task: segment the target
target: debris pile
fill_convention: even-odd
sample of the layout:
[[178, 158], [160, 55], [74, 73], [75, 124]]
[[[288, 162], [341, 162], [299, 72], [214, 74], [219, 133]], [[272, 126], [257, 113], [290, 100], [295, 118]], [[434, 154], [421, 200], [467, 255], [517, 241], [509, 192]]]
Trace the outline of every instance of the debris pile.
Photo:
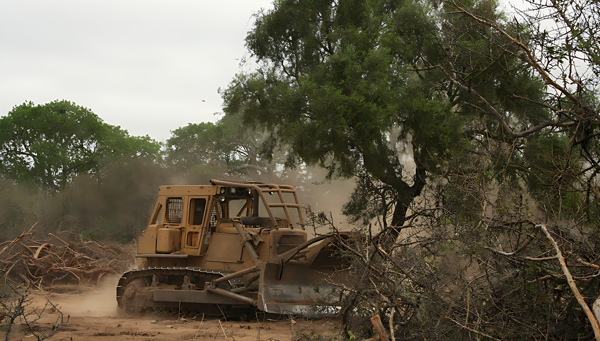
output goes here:
[[35, 240], [31, 233], [23, 233], [13, 240], [0, 243], [0, 281], [10, 280], [14, 282], [20, 282], [40, 289], [51, 290], [59, 290], [62, 285], [98, 285], [103, 276], [111, 274], [120, 274], [132, 267], [134, 251], [115, 244], [105, 245], [94, 241], [76, 242], [66, 242], [50, 233], [45, 241]]

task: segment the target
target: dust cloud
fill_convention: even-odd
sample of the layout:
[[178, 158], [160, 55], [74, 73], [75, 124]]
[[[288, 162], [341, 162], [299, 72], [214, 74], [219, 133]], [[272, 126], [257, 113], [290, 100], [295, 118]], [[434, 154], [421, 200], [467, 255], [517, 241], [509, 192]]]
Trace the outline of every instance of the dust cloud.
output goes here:
[[[310, 190], [304, 197], [302, 204], [309, 207], [314, 214], [321, 212], [325, 214], [328, 218], [332, 220], [334, 226], [341, 231], [348, 230], [354, 228], [347, 221], [347, 217], [342, 212], [344, 204], [349, 201], [350, 196], [355, 186], [355, 182], [352, 178], [347, 180], [338, 180], [326, 181], [319, 183], [309, 184]], [[326, 227], [317, 228], [317, 233], [326, 233], [328, 232]]]
[[85, 287], [79, 287], [84, 293], [74, 294], [50, 294], [45, 296], [52, 302], [57, 305], [59, 309], [64, 315], [77, 316], [99, 317], [104, 316], [119, 316], [116, 298], [116, 287], [120, 276], [112, 275], [101, 282], [99, 286], [95, 288]]
[[[35, 225], [33, 232], [39, 240], [44, 240], [49, 232], [59, 236], [63, 241], [95, 240], [125, 245], [136, 239], [147, 227], [148, 219], [155, 204], [159, 185], [194, 185], [209, 184], [211, 179], [218, 179], [238, 181], [257, 181], [266, 183], [287, 184], [294, 186], [298, 192], [301, 206], [309, 208], [314, 213], [323, 212], [326, 216], [332, 217], [336, 228], [343, 230], [350, 229], [342, 212], [343, 204], [347, 202], [355, 186], [355, 179], [341, 180], [326, 180], [327, 171], [321, 168], [313, 167], [296, 170], [285, 169], [275, 170], [269, 174], [261, 173], [239, 177], [228, 176], [221, 171], [199, 169], [187, 172], [177, 172], [149, 162], [127, 160], [128, 162], [104, 164], [102, 173], [97, 175], [81, 175], [72, 180], [68, 187], [59, 192], [50, 193], [17, 185], [13, 182], [0, 177], [0, 186], [3, 194], [0, 198], [0, 242], [13, 239], [24, 231], [28, 231]], [[318, 233], [328, 232], [324, 229]]]
[[[349, 230], [353, 228], [347, 222], [346, 216], [342, 214], [344, 204], [349, 201], [351, 194], [355, 187], [356, 183], [355, 179], [338, 179], [326, 180], [327, 170], [317, 167], [308, 167], [302, 172], [291, 170], [287, 170], [287, 176], [278, 177], [274, 176], [266, 177], [261, 177], [257, 180], [262, 182], [269, 183], [286, 184], [294, 186], [297, 190], [301, 206], [305, 208], [305, 219], [307, 218], [309, 211], [315, 214], [322, 212], [331, 220], [337, 229], [342, 230]], [[325, 233], [329, 232], [327, 227], [319, 227], [316, 232], [319, 233]], [[311, 236], [314, 232], [311, 226], [307, 226], [307, 231]]]

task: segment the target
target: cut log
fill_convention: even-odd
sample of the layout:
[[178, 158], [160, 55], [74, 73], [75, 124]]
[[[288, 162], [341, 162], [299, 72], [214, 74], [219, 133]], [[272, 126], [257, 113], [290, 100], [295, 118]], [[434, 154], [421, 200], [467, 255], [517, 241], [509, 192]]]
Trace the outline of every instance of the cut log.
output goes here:
[[373, 326], [381, 341], [389, 341], [389, 337], [386, 330], [385, 329], [381, 320], [379, 313], [378, 313], [374, 315], [370, 319]]

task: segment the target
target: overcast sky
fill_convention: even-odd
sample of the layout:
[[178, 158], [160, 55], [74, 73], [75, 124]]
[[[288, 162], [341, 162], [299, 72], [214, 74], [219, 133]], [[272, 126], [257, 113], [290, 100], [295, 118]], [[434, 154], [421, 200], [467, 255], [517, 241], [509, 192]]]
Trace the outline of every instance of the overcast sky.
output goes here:
[[239, 68], [239, 59], [245, 55], [244, 39], [253, 22], [252, 14], [263, 8], [272, 8], [271, 0], [235, 0], [216, 1], [194, 0], [88, 0], [1, 0], [0, 5], [0, 116], [4, 116], [16, 105], [29, 101], [39, 104], [65, 99], [90, 109], [107, 123], [120, 126], [133, 135], [147, 135], [160, 141], [169, 138], [171, 130], [193, 123], [217, 120], [216, 112], [221, 112], [222, 101], [217, 92], [218, 87], [225, 88]]

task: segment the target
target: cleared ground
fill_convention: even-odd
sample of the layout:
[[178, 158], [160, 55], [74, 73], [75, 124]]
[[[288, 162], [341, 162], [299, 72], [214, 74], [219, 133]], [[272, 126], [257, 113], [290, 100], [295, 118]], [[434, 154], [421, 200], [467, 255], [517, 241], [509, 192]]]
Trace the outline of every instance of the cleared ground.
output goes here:
[[[43, 307], [47, 299], [60, 307], [65, 322], [49, 340], [201, 340], [310, 340], [327, 340], [340, 339], [340, 321], [335, 319], [308, 319], [297, 317], [293, 319], [289, 317], [247, 317], [243, 320], [230, 320], [199, 316], [179, 316], [175, 314], [149, 314], [139, 317], [122, 316], [117, 309], [114, 286], [113, 280], [105, 282], [101, 289], [83, 289], [69, 293], [32, 292], [32, 306]], [[36, 325], [37, 332], [48, 333], [59, 316], [52, 308], [43, 312], [42, 318]], [[17, 326], [11, 334], [10, 340], [35, 340], [35, 336], [25, 333]]]

